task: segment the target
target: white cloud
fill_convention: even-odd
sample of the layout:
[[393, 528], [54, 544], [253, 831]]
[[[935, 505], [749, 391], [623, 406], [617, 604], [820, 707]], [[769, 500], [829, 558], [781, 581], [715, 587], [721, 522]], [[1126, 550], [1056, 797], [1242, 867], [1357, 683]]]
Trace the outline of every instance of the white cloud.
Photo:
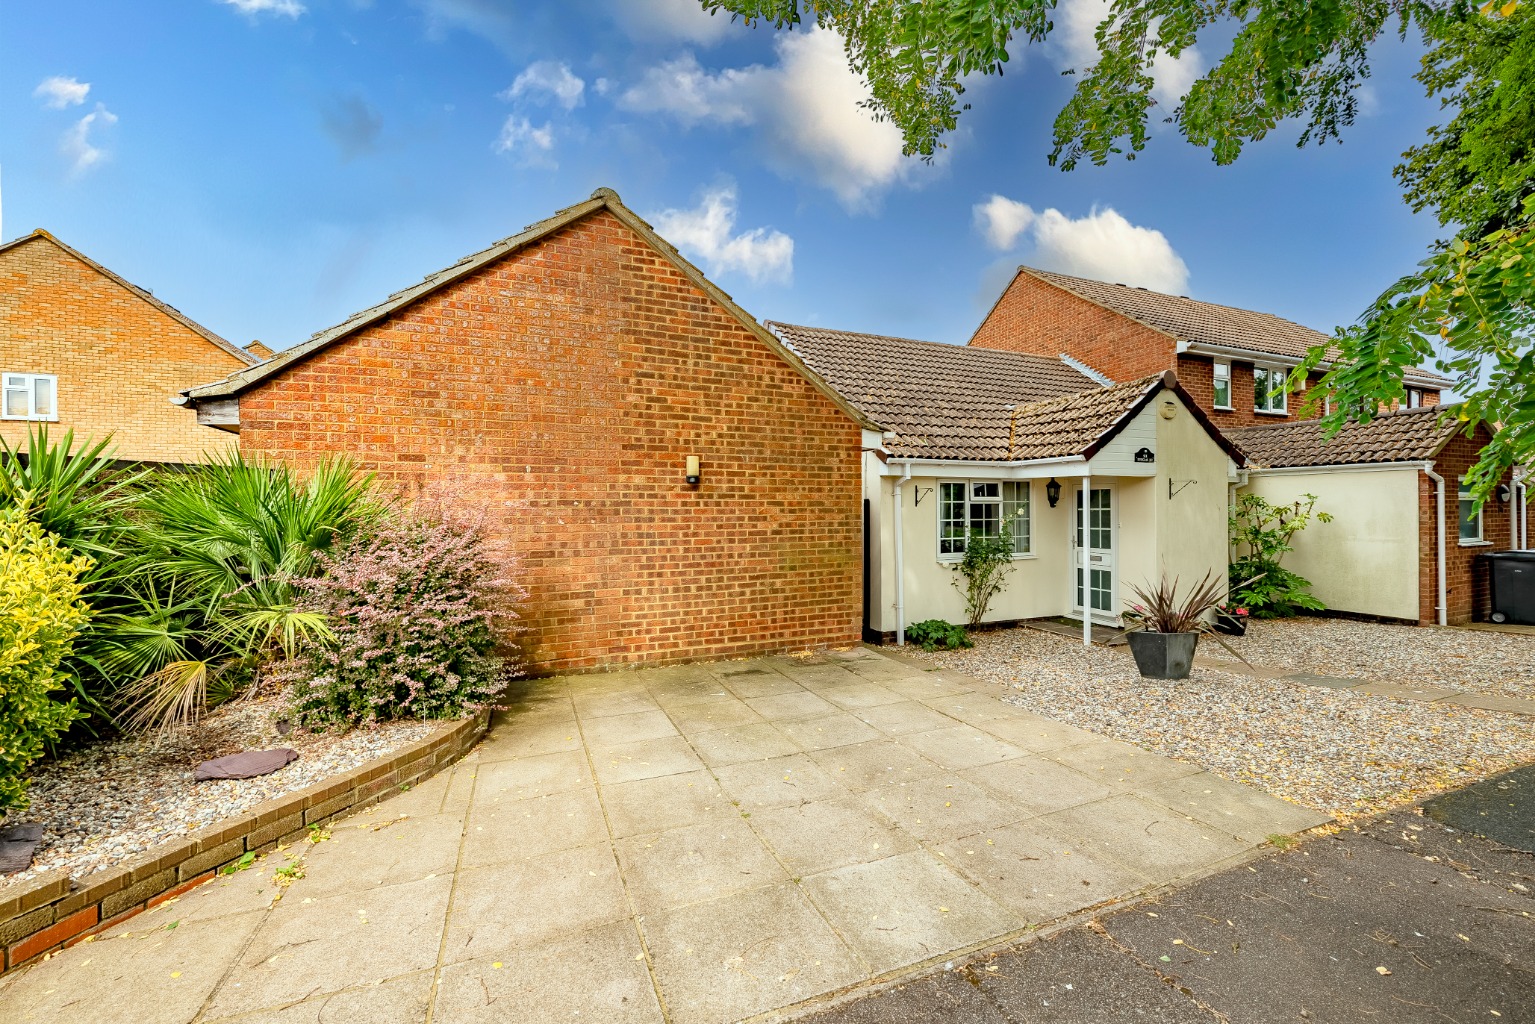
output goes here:
[[778, 230], [759, 228], [732, 235], [737, 213], [737, 192], [732, 184], [710, 190], [695, 209], [687, 210], [667, 209], [652, 217], [657, 231], [689, 256], [701, 260], [711, 276], [738, 270], [755, 283], [774, 282], [787, 284], [792, 277], [793, 239]]
[[94, 111], [84, 116], [64, 134], [60, 146], [61, 152], [69, 162], [73, 174], [80, 175], [103, 160], [108, 154], [92, 142], [92, 131], [97, 126], [108, 127], [116, 123], [118, 118], [98, 102]]
[[649, 41], [678, 41], [708, 46], [720, 41], [740, 25], [733, 22], [729, 13], [710, 14], [704, 10], [698, 0], [618, 0], [613, 9], [632, 38]]
[[1042, 268], [1083, 277], [1134, 285], [1179, 295], [1187, 289], [1188, 267], [1159, 230], [1133, 225], [1114, 209], [1094, 207], [1088, 216], [1074, 219], [1051, 207], [1037, 212], [1027, 205], [996, 194], [973, 208], [976, 224], [993, 248], [1011, 249], [1026, 234], [1034, 247], [1031, 261]]
[[[1056, 44], [1068, 68], [1079, 70], [1096, 64], [1100, 57], [1095, 35], [1098, 26], [1111, 12], [1111, 0], [1061, 0], [1055, 11], [1056, 32], [1051, 38]], [[1188, 47], [1176, 60], [1162, 53], [1152, 65], [1153, 95], [1157, 102], [1170, 110], [1178, 104], [1204, 70], [1203, 59], [1196, 47]]]
[[543, 95], [551, 97], [568, 111], [583, 103], [585, 84], [581, 78], [573, 74], [566, 63], [546, 60], [533, 63], [517, 76], [511, 87], [501, 94], [502, 99], [513, 99]]
[[511, 115], [504, 122], [500, 135], [494, 147], [496, 152], [514, 156], [523, 165], [553, 168], [557, 166], [552, 157], [554, 142], [552, 125], [547, 122], [541, 126], [534, 126], [525, 116]]
[[62, 109], [66, 107], [83, 104], [92, 86], [88, 83], [82, 83], [73, 77], [53, 76], [42, 81], [34, 91], [34, 96], [42, 100], [44, 106], [50, 109]]
[[1035, 213], [1029, 205], [994, 193], [986, 202], [974, 206], [973, 211], [976, 225], [993, 248], [1004, 251], [1012, 248], [1020, 235], [1036, 221]]
[[813, 28], [808, 31], [782, 34], [775, 39], [778, 63], [710, 72], [691, 53], [647, 70], [640, 80], [619, 97], [619, 106], [635, 112], [667, 114], [685, 125], [752, 125], [759, 128], [771, 158], [785, 174], [808, 177], [831, 190], [850, 208], [866, 207], [877, 193], [907, 178], [917, 162], [903, 157], [901, 134], [890, 122], [879, 122], [858, 104], [869, 96], [866, 83], [850, 70], [840, 37], [828, 30]]
[[235, 8], [241, 13], [253, 17], [267, 13], [292, 18], [296, 18], [305, 13], [307, 8], [297, 0], [220, 0], [220, 2]]

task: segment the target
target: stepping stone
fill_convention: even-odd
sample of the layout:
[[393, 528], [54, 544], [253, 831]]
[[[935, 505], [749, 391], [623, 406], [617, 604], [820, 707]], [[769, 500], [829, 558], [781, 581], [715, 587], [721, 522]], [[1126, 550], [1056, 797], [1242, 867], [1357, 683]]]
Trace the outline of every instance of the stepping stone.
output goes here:
[[203, 762], [196, 767], [193, 781], [203, 781], [225, 779], [247, 779], [275, 772], [298, 758], [298, 753], [290, 748], [276, 748], [268, 750], [243, 752]]
[[26, 870], [30, 867], [35, 851], [40, 844], [43, 833], [43, 825], [39, 823], [27, 823], [0, 828], [0, 876]]

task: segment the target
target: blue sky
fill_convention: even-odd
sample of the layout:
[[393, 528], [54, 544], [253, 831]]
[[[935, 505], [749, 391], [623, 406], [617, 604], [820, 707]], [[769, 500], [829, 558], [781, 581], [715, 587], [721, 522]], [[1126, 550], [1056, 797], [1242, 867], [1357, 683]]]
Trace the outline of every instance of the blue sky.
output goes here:
[[[1079, 62], [1101, 0], [1068, 0], [1057, 14], [1058, 39], [1017, 53], [1004, 78], [980, 81], [949, 149], [932, 166], [900, 157], [893, 129], [869, 122], [834, 37], [816, 32], [776, 33], [703, 16], [693, 0], [143, 0], [135, 5], [59, 0], [9, 6], [0, 29], [0, 151], [4, 239], [43, 227], [231, 339], [286, 347], [436, 270], [608, 185], [759, 317], [963, 343], [1018, 262], [1135, 283], [1284, 315], [1324, 330], [1353, 319], [1384, 286], [1422, 257], [1438, 226], [1404, 207], [1389, 170], [1438, 113], [1413, 80], [1417, 51], [1394, 40], [1380, 45], [1363, 117], [1340, 145], [1295, 149], [1296, 127], [1287, 125], [1225, 169], [1162, 128], [1138, 160], [1064, 173], [1046, 166], [1050, 127], [1071, 86], [1059, 70]], [[1174, 91], [1194, 67], [1161, 68], [1162, 88]]]

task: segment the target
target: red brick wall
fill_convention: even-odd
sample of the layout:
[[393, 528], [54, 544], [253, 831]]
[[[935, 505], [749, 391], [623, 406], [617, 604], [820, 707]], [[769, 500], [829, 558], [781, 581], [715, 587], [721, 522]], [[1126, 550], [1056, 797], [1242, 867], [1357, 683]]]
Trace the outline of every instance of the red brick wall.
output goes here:
[[[1475, 556], [1490, 551], [1506, 550], [1513, 546], [1512, 505], [1492, 499], [1482, 507], [1483, 537], [1491, 544], [1480, 546], [1462, 546], [1458, 540], [1458, 482], [1476, 460], [1482, 445], [1489, 439], [1480, 429], [1475, 439], [1457, 434], [1435, 460], [1434, 471], [1445, 479], [1445, 540], [1448, 622], [1453, 625], [1486, 618], [1490, 605], [1485, 566], [1479, 565]], [[1420, 625], [1437, 623], [1436, 486], [1425, 474], [1419, 474], [1420, 547]], [[1502, 482], [1511, 484], [1511, 474]]]
[[[1183, 354], [1177, 357], [1175, 369], [1180, 383], [1196, 398], [1200, 406], [1218, 427], [1225, 429], [1298, 420], [1305, 397], [1304, 393], [1288, 395], [1287, 414], [1259, 413], [1254, 408], [1255, 388], [1252, 363], [1231, 360], [1231, 410], [1219, 410], [1214, 407], [1213, 376], [1214, 358]], [[1320, 379], [1321, 374], [1312, 374], [1309, 379], [1313, 384]]]
[[[73, 428], [77, 436], [101, 438], [111, 432], [118, 456], [126, 459], [177, 462], [198, 461], [204, 452], [235, 447], [235, 435], [197, 424], [195, 417], [170, 402], [183, 389], [217, 380], [247, 364], [44, 237], [35, 237], [0, 252], [0, 371], [57, 375], [58, 422], [47, 424], [51, 435]], [[24, 421], [0, 421], [0, 435], [13, 445], [24, 442], [32, 424]]]
[[[242, 448], [304, 463], [327, 453], [348, 452], [400, 490], [442, 491], [487, 510], [496, 533], [523, 558], [528, 586], [528, 647], [536, 668], [546, 671], [736, 655], [856, 642], [861, 623], [861, 431], [856, 423], [610, 213], [601, 211], [406, 308], [241, 396]], [[686, 455], [702, 459], [702, 485], [695, 490], [683, 481]]]
[[1064, 352], [1118, 382], [1137, 379], [1174, 367], [1176, 347], [1172, 338], [1027, 274], [1019, 272], [972, 338], [970, 345], [1056, 357]]

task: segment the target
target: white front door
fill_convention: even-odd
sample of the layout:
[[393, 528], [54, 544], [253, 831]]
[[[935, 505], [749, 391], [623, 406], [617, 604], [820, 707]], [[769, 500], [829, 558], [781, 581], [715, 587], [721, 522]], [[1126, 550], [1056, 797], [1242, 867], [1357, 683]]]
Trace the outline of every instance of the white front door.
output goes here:
[[1093, 618], [1113, 619], [1115, 615], [1115, 513], [1112, 487], [1093, 485], [1090, 492], [1086, 544], [1082, 535], [1082, 487], [1077, 489], [1073, 525], [1074, 609], [1080, 612], [1083, 608], [1084, 566]]

